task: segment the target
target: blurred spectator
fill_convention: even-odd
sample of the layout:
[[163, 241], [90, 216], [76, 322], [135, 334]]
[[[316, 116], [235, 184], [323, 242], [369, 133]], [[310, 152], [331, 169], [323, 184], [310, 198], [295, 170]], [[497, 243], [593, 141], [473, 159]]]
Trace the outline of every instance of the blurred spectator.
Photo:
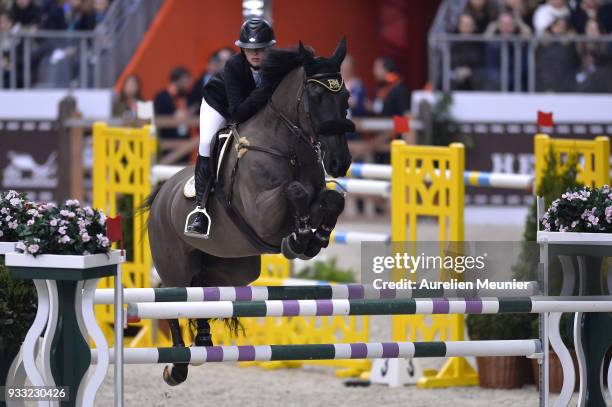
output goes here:
[[95, 26], [95, 18], [92, 9], [91, 2], [86, 0], [59, 0], [50, 4], [46, 18], [43, 22], [43, 28], [49, 30], [62, 30], [75, 31], [92, 30]]
[[[507, 91], [513, 91], [519, 85], [515, 83], [514, 67], [515, 62], [519, 57], [516, 53], [516, 49], [512, 42], [507, 41], [501, 42], [490, 42], [487, 44], [486, 55], [487, 83], [486, 84], [487, 90], [500, 90], [502, 83], [502, 55], [505, 46], [507, 53], [507, 61], [505, 75], [508, 82]], [[518, 35], [528, 35], [527, 31], [522, 33], [520, 28], [517, 24], [513, 15], [507, 12], [502, 12], [497, 19], [496, 25], [491, 30], [487, 32], [488, 36], [510, 37]], [[521, 64], [520, 68], [522, 81], [521, 88], [525, 89], [525, 80], [527, 76], [527, 54], [525, 46], [519, 45], [520, 58]]]
[[487, 0], [468, 0], [464, 13], [472, 14], [476, 25], [476, 33], [483, 33], [487, 27], [490, 22], [496, 18], [497, 10], [497, 5], [495, 1]]
[[514, 17], [516, 22], [521, 29], [521, 31], [526, 31], [527, 27], [530, 35], [531, 33], [531, 23], [533, 16], [533, 9], [530, 9], [524, 0], [503, 0], [502, 7], [503, 5], [503, 9], [511, 13]]
[[229, 47], [224, 47], [213, 52], [209, 57], [206, 69], [195, 82], [192, 90], [189, 96], [188, 101], [190, 108], [194, 113], [198, 113], [203, 96], [203, 92], [204, 86], [214, 74], [223, 70], [225, 64], [230, 57], [235, 53], [233, 49]]
[[407, 90], [403, 83], [396, 65], [392, 59], [387, 57], [382, 57], [375, 60], [373, 68], [373, 75], [378, 84], [378, 88], [375, 99], [372, 105], [372, 111], [377, 115], [389, 117], [395, 115], [403, 115], [409, 110], [409, 99]]
[[571, 11], [571, 22], [576, 32], [580, 34], [584, 34], [585, 32], [587, 21], [592, 20], [599, 20], [599, 8], [601, 4], [601, 0], [581, 0], [576, 8]]
[[[16, 69], [16, 82], [17, 87], [22, 87], [22, 66], [21, 62], [23, 53], [21, 41], [12, 36], [12, 38], [5, 34], [15, 33], [16, 29], [10, 13], [0, 11], [0, 69], [2, 76], [3, 88], [9, 88], [11, 76], [10, 74], [12, 69]], [[12, 60], [11, 50], [12, 48], [16, 49], [14, 55], [16, 59]]]
[[354, 75], [354, 60], [351, 55], [347, 55], [344, 60], [341, 66], [341, 75], [345, 85], [350, 94], [349, 101], [349, 109], [348, 113], [349, 117], [353, 117], [364, 116], [366, 113], [366, 92], [362, 80]]
[[535, 11], [533, 18], [533, 25], [536, 36], [544, 33], [549, 26], [558, 18], [564, 18], [569, 17], [570, 12], [566, 0], [547, 0], [545, 4], [540, 5]]
[[[612, 93], [612, 72], [611, 55], [607, 50], [607, 44], [600, 42], [582, 42], [578, 44], [578, 52], [580, 56], [581, 63], [580, 70], [576, 75], [576, 91], [581, 92]], [[590, 38], [598, 38], [601, 34], [600, 26], [597, 20], [591, 19], [586, 22], [585, 29], [585, 34]]]
[[[482, 67], [484, 63], [484, 46], [483, 42], [464, 41], [466, 42], [451, 42], [451, 76], [453, 89], [458, 90], [473, 90], [477, 88], [477, 84], [482, 81]], [[458, 34], [464, 36], [474, 34], [476, 29], [475, 20], [471, 14], [464, 13], [459, 17], [458, 30]]]
[[598, 13], [598, 19], [601, 26], [601, 30], [602, 34], [612, 34], [612, 2], [608, 1], [599, 8]]
[[[519, 35], [525, 37], [530, 37], [532, 33], [531, 28], [524, 22], [520, 16], [515, 13], [512, 9], [509, 9], [501, 13], [499, 17], [504, 16], [504, 18], [499, 18], [495, 21], [491, 22], [485, 31], [485, 35], [490, 37], [499, 34], [506, 35], [506, 31], [508, 31], [507, 35]], [[509, 15], [512, 19], [512, 32], [509, 32], [510, 28], [510, 23], [507, 17]], [[504, 29], [499, 25], [504, 23], [508, 25]]]
[[571, 34], [569, 23], [569, 19], [561, 17], [555, 19], [545, 32], [536, 52], [536, 89], [539, 91], [550, 92], [569, 92], [574, 90], [575, 75], [578, 68], [578, 56], [574, 42], [556, 40], [554, 38]]
[[108, 11], [110, 4], [110, 0], [93, 0], [93, 11], [94, 25], [96, 26], [102, 22]]
[[[175, 68], [171, 71], [169, 79], [170, 81], [166, 88], [158, 93], [155, 97], [154, 102], [154, 110], [156, 115], [169, 116], [173, 116], [177, 119], [184, 119], [189, 115], [188, 106], [188, 96], [192, 82], [192, 76], [186, 68], [180, 66]], [[160, 131], [161, 137], [167, 139], [184, 138], [188, 137], [188, 127], [182, 126], [175, 129], [164, 129]]]
[[11, 10], [11, 15], [16, 26], [20, 29], [28, 30], [30, 29], [35, 30], [40, 26], [42, 10], [33, 0], [16, 0]]
[[137, 118], [137, 102], [142, 101], [141, 90], [141, 79], [135, 74], [131, 74], [126, 77], [123, 86], [118, 96], [113, 104], [113, 117], [121, 117], [127, 119], [133, 119]]

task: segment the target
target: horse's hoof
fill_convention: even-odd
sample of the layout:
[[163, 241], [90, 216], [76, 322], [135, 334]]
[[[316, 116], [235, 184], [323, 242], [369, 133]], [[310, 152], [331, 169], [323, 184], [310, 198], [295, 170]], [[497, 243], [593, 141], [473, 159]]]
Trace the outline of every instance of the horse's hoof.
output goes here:
[[187, 368], [179, 367], [175, 366], [171, 367], [167, 365], [164, 369], [163, 374], [163, 378], [166, 383], [171, 386], [176, 386], [182, 383], [186, 380], [187, 376]]
[[298, 257], [298, 254], [293, 251], [290, 244], [290, 238], [286, 237], [282, 239], [281, 247], [281, 251], [282, 253], [287, 259], [292, 260]]

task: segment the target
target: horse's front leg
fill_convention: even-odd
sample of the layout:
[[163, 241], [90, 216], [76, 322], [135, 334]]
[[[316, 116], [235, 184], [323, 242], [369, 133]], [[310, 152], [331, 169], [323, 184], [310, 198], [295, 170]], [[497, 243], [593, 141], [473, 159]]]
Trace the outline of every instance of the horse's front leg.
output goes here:
[[310, 241], [306, 250], [303, 255], [308, 258], [312, 258], [316, 256], [322, 248], [328, 247], [330, 235], [334, 228], [338, 218], [344, 209], [345, 205], [345, 199], [343, 194], [335, 190], [324, 189], [320, 192], [314, 205], [312, 206], [311, 213], [312, 218], [317, 220], [318, 225], [313, 237]]
[[313, 235], [312, 227], [310, 217], [309, 203], [311, 202], [311, 195], [301, 182], [293, 181], [286, 186], [286, 194], [291, 210], [291, 214], [294, 222], [293, 229], [293, 233], [283, 239], [282, 244], [282, 254], [289, 259], [295, 259], [305, 252]]

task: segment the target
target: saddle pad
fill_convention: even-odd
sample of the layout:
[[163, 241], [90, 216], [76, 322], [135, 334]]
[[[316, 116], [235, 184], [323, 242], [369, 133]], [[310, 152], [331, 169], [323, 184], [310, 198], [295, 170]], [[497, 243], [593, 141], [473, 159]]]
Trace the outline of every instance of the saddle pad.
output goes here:
[[[219, 151], [219, 155], [217, 159], [217, 166], [215, 170], [215, 179], [218, 180], [221, 168], [224, 161], [225, 157], [230, 149], [227, 147], [231, 145], [231, 139], [234, 133], [230, 130], [225, 133], [219, 133], [217, 136], [217, 143], [220, 143], [220, 147], [215, 150]], [[191, 176], [185, 183], [183, 189], [183, 193], [186, 198], [190, 199], [194, 199], [196, 195], [195, 184], [195, 177]]]

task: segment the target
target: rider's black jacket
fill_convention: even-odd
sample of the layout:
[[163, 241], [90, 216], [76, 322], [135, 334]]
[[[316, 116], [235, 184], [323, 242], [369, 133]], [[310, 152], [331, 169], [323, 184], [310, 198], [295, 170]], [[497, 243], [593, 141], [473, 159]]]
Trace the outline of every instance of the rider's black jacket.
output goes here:
[[227, 119], [233, 121], [240, 123], [246, 121], [265, 105], [273, 91], [272, 87], [264, 83], [262, 87], [256, 88], [256, 87], [250, 67], [243, 53], [238, 53], [230, 58], [226, 63], [223, 71], [216, 74], [210, 79], [204, 87], [203, 96], [207, 103]]

